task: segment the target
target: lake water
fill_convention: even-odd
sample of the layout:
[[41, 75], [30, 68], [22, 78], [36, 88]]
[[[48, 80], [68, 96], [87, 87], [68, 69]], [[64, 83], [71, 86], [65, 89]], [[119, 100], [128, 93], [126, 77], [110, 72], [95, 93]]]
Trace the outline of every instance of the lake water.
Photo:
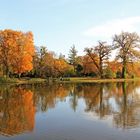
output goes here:
[[128, 83], [89, 84], [63, 84], [43, 85], [39, 84], [35, 85], [5, 86], [0, 86], [0, 140], [140, 140], [140, 83], [136, 82], [137, 83], [132, 82]]

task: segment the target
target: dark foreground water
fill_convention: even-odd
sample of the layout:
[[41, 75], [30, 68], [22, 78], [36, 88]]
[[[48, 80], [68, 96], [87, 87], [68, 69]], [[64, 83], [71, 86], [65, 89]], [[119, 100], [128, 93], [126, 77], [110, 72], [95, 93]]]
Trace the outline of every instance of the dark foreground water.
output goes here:
[[67, 84], [45, 85], [33, 85], [11, 86], [0, 86], [0, 140], [140, 140], [140, 83], [115, 83], [113, 84]]

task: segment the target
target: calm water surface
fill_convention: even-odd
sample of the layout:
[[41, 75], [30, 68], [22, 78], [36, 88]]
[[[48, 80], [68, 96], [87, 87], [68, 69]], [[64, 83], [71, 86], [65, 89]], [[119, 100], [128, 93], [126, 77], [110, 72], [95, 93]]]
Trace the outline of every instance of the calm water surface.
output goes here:
[[36, 84], [38, 85], [5, 86], [0, 86], [0, 140], [140, 140], [140, 83], [112, 83], [108, 84], [66, 84], [44, 85]]

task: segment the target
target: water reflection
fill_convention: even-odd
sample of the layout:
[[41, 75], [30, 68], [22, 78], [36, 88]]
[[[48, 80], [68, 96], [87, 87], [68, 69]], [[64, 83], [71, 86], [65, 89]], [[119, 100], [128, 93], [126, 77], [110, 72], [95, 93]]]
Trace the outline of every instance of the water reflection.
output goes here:
[[4, 87], [0, 89], [0, 98], [1, 96], [0, 103], [0, 132], [2, 135], [6, 135], [9, 136], [25, 132], [26, 131], [32, 131], [34, 127], [34, 120], [35, 112], [35, 108], [33, 104], [33, 94], [30, 90], [26, 90], [19, 87], [15, 88], [17, 87], [9, 88], [11, 87]]
[[122, 98], [118, 100], [115, 101], [119, 101], [117, 103], [119, 110], [114, 116], [114, 122], [117, 127], [129, 128], [133, 128], [139, 126], [140, 124], [140, 116], [139, 112], [140, 106], [140, 96], [139, 92], [137, 92], [135, 91], [136, 87], [133, 89], [133, 87], [131, 86], [126, 85], [126, 83], [122, 83]]
[[[57, 104], [62, 102], [67, 103], [66, 100], [69, 100], [69, 107], [76, 113], [77, 107], [81, 108], [86, 114], [91, 113], [94, 119], [94, 115], [98, 116], [99, 119], [106, 119], [111, 117], [112, 122], [112, 126], [118, 128], [127, 129], [136, 128], [140, 126], [140, 84], [138, 83], [109, 83], [107, 84], [65, 84], [43, 85], [34, 85], [12, 86], [4, 86], [0, 88], [0, 134], [7, 136], [16, 135], [22, 133], [28, 132], [32, 132], [34, 128], [35, 124], [35, 112], [46, 112], [50, 109], [54, 109], [57, 105]], [[78, 104], [81, 98], [85, 108], [82, 108], [81, 104]], [[64, 113], [63, 111], [59, 113]]]

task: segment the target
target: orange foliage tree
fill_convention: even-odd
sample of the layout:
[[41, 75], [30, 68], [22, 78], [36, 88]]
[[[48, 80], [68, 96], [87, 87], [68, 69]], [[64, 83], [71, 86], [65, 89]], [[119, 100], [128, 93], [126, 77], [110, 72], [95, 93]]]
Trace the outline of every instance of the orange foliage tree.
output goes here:
[[24, 72], [29, 71], [31, 70], [33, 66], [32, 65], [32, 58], [34, 54], [34, 53], [33, 34], [30, 32], [24, 33], [20, 31], [6, 30], [2, 30], [4, 31], [0, 31], [0, 61], [3, 66], [3, 71], [4, 75], [9, 76], [9, 73], [15, 73], [19, 75]]
[[61, 75], [59, 76], [63, 76], [65, 72], [69, 69], [69, 64], [63, 59], [55, 59], [54, 64], [54, 68], [56, 71], [57, 73], [58, 71], [58, 76]]
[[18, 74], [24, 73], [24, 72], [32, 70], [33, 66], [32, 62], [34, 53], [33, 37], [33, 36], [31, 32], [27, 32], [29, 33], [21, 34], [21, 42], [17, 42], [20, 43], [16, 45], [18, 46], [16, 47], [14, 55], [15, 55], [15, 59], [13, 60], [12, 67], [14, 72]]
[[105, 42], [99, 41], [97, 46], [90, 48], [85, 48], [85, 50], [86, 54], [90, 57], [93, 63], [96, 67], [98, 71], [100, 78], [103, 78], [104, 76], [104, 66], [107, 61], [108, 61], [111, 51], [111, 46], [109, 45]]
[[93, 63], [91, 58], [87, 55], [85, 55], [84, 57], [83, 55], [82, 63], [83, 69], [83, 73], [87, 75], [87, 74], [96, 73], [97, 74], [98, 73], [98, 69], [96, 67]]

